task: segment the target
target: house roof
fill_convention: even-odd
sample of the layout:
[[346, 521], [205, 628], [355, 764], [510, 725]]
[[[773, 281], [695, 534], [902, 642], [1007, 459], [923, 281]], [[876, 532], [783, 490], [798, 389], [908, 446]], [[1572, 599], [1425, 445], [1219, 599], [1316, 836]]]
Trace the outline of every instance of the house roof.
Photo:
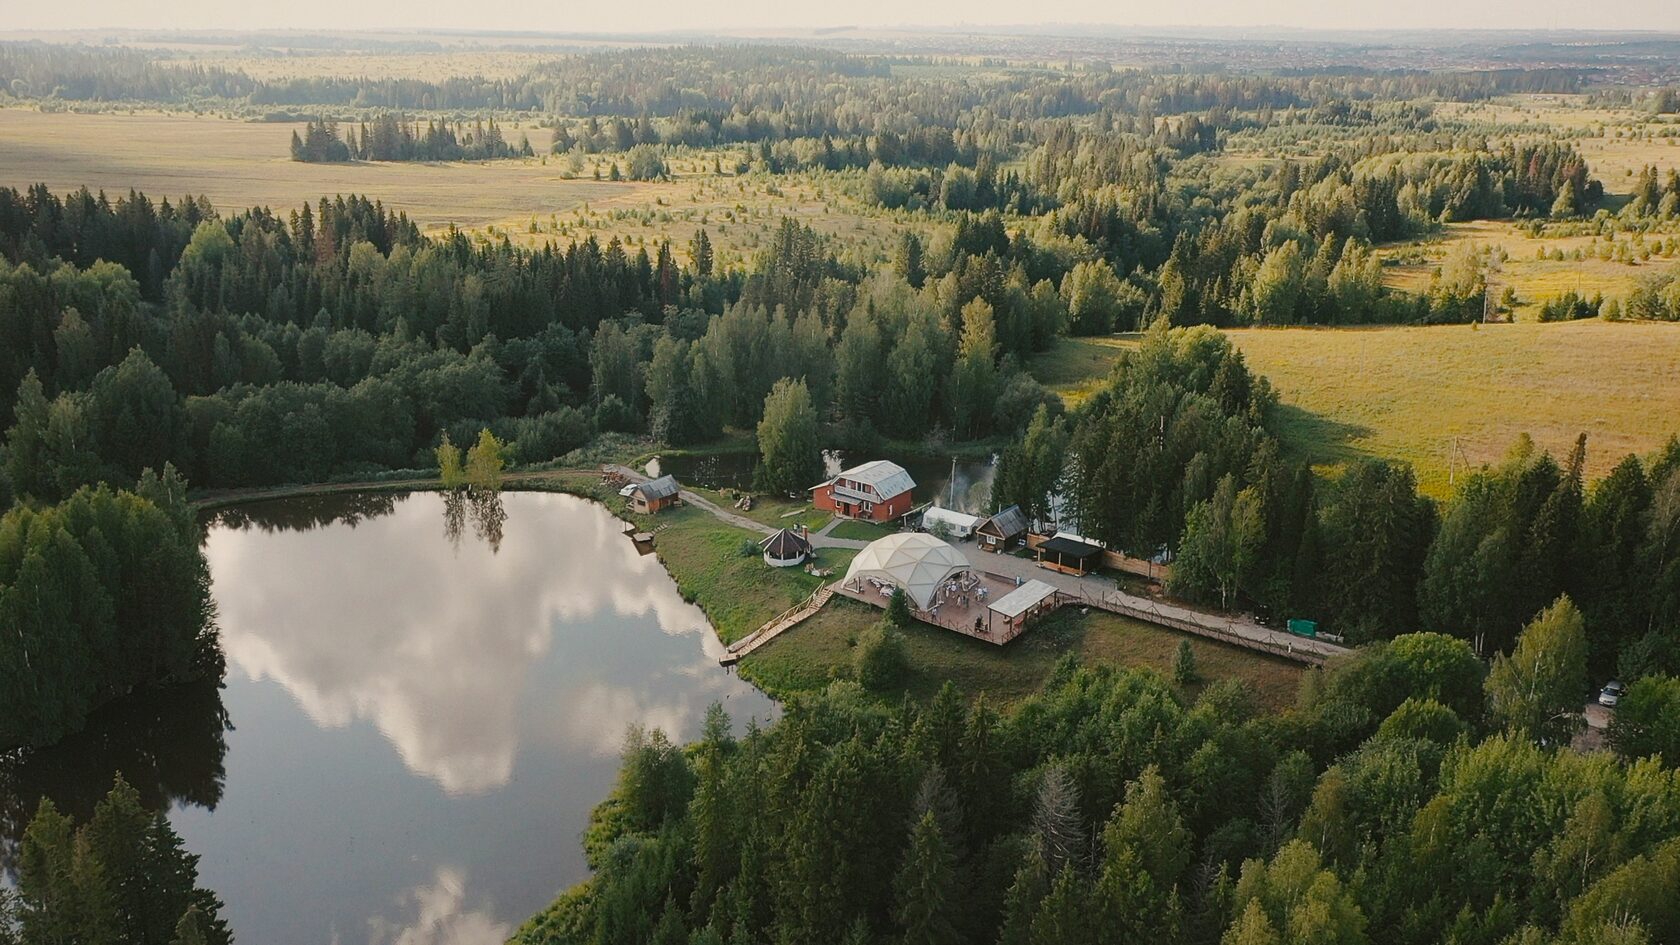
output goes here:
[[818, 485], [827, 485], [841, 479], [851, 480], [872, 487], [877, 497], [884, 499], [892, 497], [915, 488], [915, 482], [908, 472], [901, 466], [886, 460], [876, 460], [843, 470], [837, 475]]
[[1045, 541], [1038, 546], [1039, 550], [1058, 554], [1064, 557], [1083, 559], [1101, 554], [1102, 548], [1098, 545], [1082, 541], [1062, 535], [1057, 535]]
[[810, 543], [802, 536], [786, 528], [777, 531], [759, 543], [765, 554], [773, 558], [785, 560], [798, 558], [810, 552]]
[[1016, 617], [1054, 595], [1057, 589], [1044, 581], [1032, 579], [990, 604], [989, 610], [1011, 619]]
[[670, 497], [675, 495], [680, 491], [680, 487], [673, 475], [667, 475], [644, 483], [634, 485], [634, 491], [640, 493], [646, 500], [652, 500]]
[[1017, 504], [998, 511], [980, 524], [979, 529], [1004, 538], [1009, 538], [1027, 531], [1027, 517]]
[[924, 525], [941, 522], [959, 531], [971, 531], [981, 520], [975, 516], [938, 506], [930, 506], [923, 511], [922, 516]]
[[902, 588], [920, 610], [928, 609], [939, 586], [956, 574], [971, 570], [970, 562], [960, 551], [945, 542], [924, 533], [909, 532], [891, 535], [872, 542], [854, 557], [848, 569], [847, 582], [859, 577], [873, 577]]

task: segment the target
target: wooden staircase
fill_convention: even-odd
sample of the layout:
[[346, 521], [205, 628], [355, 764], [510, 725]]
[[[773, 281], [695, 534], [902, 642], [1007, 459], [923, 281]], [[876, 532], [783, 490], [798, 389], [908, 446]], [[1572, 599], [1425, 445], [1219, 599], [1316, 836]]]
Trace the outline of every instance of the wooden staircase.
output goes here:
[[777, 616], [756, 630], [729, 646], [726, 653], [720, 660], [720, 664], [725, 666], [734, 665], [742, 658], [782, 633], [813, 615], [833, 597], [834, 591], [826, 584], [820, 587], [801, 603]]

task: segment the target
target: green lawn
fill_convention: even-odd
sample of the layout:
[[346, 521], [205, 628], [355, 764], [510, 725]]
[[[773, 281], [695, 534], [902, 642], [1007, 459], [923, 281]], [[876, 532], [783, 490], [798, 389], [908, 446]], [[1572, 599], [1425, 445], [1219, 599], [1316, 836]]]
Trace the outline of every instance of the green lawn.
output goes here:
[[[1203, 681], [1236, 677], [1249, 685], [1262, 705], [1276, 709], [1293, 704], [1302, 671], [1295, 664], [1101, 612], [1081, 614], [1070, 608], [1048, 617], [1012, 643], [1002, 647], [918, 623], [904, 631], [911, 668], [902, 688], [918, 699], [930, 698], [948, 679], [968, 696], [983, 694], [999, 704], [1010, 705], [1038, 691], [1058, 660], [1067, 653], [1076, 653], [1085, 663], [1151, 668], [1169, 676], [1180, 640], [1190, 640]], [[823, 688], [833, 679], [849, 676], [856, 633], [881, 617], [884, 611], [844, 598], [834, 598], [821, 612], [742, 660], [741, 675], [777, 696]], [[1187, 694], [1193, 697], [1203, 684], [1197, 683]]]
[[1031, 356], [1027, 361], [1027, 370], [1036, 379], [1062, 396], [1069, 406], [1075, 405], [1097, 388], [1108, 374], [1119, 354], [1130, 342], [1127, 338], [1085, 338], [1059, 337], [1048, 350]]
[[873, 541], [895, 533], [898, 529], [893, 526], [888, 526], [853, 520], [843, 520], [829, 533], [830, 537], [851, 540]]
[[[704, 610], [725, 643], [733, 642], [810, 595], [823, 581], [797, 568], [775, 569], [763, 562], [755, 546], [760, 535], [722, 523], [708, 512], [695, 508], [681, 508], [652, 516], [632, 516], [641, 527], [666, 526], [657, 533], [655, 549], [686, 599], [692, 600]], [[824, 549], [819, 564], [843, 570], [853, 554], [850, 550]], [[746, 542], [754, 545], [752, 555], [742, 554]]]

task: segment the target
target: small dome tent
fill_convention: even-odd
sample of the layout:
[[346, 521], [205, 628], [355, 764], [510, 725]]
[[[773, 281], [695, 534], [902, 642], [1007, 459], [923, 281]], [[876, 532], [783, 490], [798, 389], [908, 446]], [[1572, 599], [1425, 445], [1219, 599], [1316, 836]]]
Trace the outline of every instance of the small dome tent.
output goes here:
[[899, 533], [875, 541], [867, 546], [852, 560], [846, 575], [847, 581], [872, 578], [903, 588], [914, 604], [921, 610], [928, 610], [939, 586], [957, 575], [971, 570], [971, 564], [960, 551], [936, 537], [923, 533]]

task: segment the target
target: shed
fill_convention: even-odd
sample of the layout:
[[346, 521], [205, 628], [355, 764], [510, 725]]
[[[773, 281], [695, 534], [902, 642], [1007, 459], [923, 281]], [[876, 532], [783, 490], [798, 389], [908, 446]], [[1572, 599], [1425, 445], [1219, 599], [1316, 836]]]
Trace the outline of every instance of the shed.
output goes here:
[[1103, 550], [1100, 546], [1072, 536], [1058, 534], [1040, 543], [1036, 549], [1039, 565], [1064, 573], [1082, 576], [1097, 569]]
[[810, 543], [804, 536], [789, 529], [782, 528], [759, 543], [765, 562], [774, 567], [791, 567], [804, 563], [809, 556], [811, 549]]
[[672, 475], [666, 475], [646, 482], [638, 483], [628, 487], [630, 504], [633, 511], [644, 514], [655, 513], [665, 508], [680, 504], [680, 486]]
[[1001, 622], [1002, 636], [1007, 639], [1017, 635], [1028, 620], [1056, 605], [1057, 588], [1043, 581], [1033, 578], [988, 606], [988, 632], [996, 633]]
[[923, 530], [938, 533], [941, 529], [952, 538], [963, 539], [970, 537], [981, 520], [978, 517], [938, 506], [930, 506], [922, 512], [921, 526]]
[[1027, 517], [1018, 505], [1012, 505], [997, 512], [980, 522], [975, 530], [979, 547], [990, 552], [1003, 552], [1012, 544], [1020, 539], [1027, 531]]

